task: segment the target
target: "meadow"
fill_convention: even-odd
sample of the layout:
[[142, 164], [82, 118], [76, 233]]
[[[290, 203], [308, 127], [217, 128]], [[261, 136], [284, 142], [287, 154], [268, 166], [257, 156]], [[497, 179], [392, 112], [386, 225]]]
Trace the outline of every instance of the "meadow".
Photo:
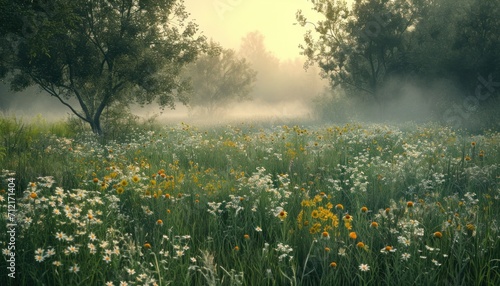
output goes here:
[[[400, 126], [376, 124], [314, 125], [270, 125], [257, 122], [215, 126], [140, 124], [122, 130], [113, 138], [97, 138], [89, 132], [76, 132], [67, 122], [47, 123], [41, 121], [24, 123], [14, 118], [2, 117], [0, 121], [0, 247], [2, 254], [0, 269], [2, 285], [500, 285], [500, 132], [490, 131], [474, 134], [434, 124], [405, 124]], [[8, 277], [8, 257], [15, 255], [15, 279]], [[9, 248], [9, 223], [15, 223], [15, 249]], [[9, 196], [15, 184], [15, 212], [9, 212]]]

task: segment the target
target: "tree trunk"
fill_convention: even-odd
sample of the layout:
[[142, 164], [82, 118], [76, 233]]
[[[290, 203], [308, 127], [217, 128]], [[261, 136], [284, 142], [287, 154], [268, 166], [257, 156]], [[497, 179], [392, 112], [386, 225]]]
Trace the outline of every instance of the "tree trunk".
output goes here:
[[102, 129], [100, 124], [100, 120], [99, 117], [95, 117], [94, 120], [89, 120], [89, 123], [92, 129], [93, 133], [100, 136], [103, 135]]

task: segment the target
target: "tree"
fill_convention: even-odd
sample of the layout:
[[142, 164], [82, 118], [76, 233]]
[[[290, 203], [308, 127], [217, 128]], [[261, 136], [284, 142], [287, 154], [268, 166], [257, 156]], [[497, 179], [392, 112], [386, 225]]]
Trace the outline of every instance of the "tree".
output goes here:
[[258, 31], [254, 31], [249, 33], [248, 33], [242, 38], [239, 51], [239, 54], [248, 60], [252, 68], [258, 72], [256, 85], [251, 94], [254, 99], [258, 100], [262, 100], [267, 102], [276, 100], [275, 96], [279, 94], [281, 87], [278, 82], [281, 76], [280, 69], [280, 61], [272, 53], [268, 51], [264, 43], [264, 35]]
[[426, 19], [417, 25], [418, 38], [421, 42], [418, 47], [417, 60], [421, 67], [422, 75], [426, 77], [452, 78], [461, 89], [474, 93], [478, 83], [478, 76], [486, 78], [491, 75], [497, 82], [500, 77], [500, 36], [498, 32], [500, 28], [500, 2], [496, 1], [466, 0], [444, 1], [434, 4]]
[[227, 105], [234, 100], [241, 100], [248, 99], [248, 96], [251, 91], [256, 78], [256, 72], [252, 70], [244, 58], [238, 58], [234, 50], [221, 48], [218, 44], [211, 42], [206, 53], [202, 55], [194, 62], [186, 66], [185, 75], [192, 83], [192, 88], [190, 100], [190, 105], [207, 108], [208, 113], [212, 113], [219, 108]]
[[380, 104], [380, 88], [389, 76], [404, 74], [412, 69], [407, 66], [411, 64], [407, 59], [407, 55], [410, 49], [411, 36], [414, 26], [420, 19], [420, 10], [423, 6], [421, 2], [426, 0], [369, 0], [356, 0], [350, 9], [345, 1], [319, 0], [312, 1], [314, 10], [325, 18], [316, 23], [310, 23], [301, 11], [297, 12], [296, 19], [301, 26], [313, 24], [315, 33], [307, 31], [304, 37], [305, 44], [300, 46], [307, 57], [306, 67], [317, 62], [322, 71], [322, 76], [329, 79], [332, 86], [340, 85], [347, 90], [362, 91], [371, 95]]
[[[8, 11], [0, 27], [0, 39], [2, 40], [0, 76], [8, 79], [13, 90], [20, 91], [31, 85], [37, 85], [70, 109], [76, 116], [90, 125], [94, 133], [102, 134], [100, 118], [105, 108], [120, 103], [135, 101], [141, 104], [151, 103], [156, 99], [160, 106], [174, 108], [176, 99], [184, 103], [186, 99], [182, 94], [186, 87], [186, 83], [178, 79], [182, 66], [194, 60], [205, 41], [204, 37], [197, 35], [197, 26], [187, 20], [188, 14], [185, 10], [182, 1], [168, 0], [149, 1], [133, 0], [97, 0], [75, 1], [64, 0], [44, 1], [4, 1], [0, 2], [1, 11]], [[79, 106], [69, 103], [69, 98], [76, 98]]]

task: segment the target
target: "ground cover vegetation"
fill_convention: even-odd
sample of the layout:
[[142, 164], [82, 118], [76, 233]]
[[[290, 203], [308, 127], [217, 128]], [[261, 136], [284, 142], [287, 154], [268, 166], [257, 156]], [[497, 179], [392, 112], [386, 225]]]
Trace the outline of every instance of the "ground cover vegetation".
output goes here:
[[498, 285], [500, 260], [499, 219], [500, 193], [499, 184], [500, 134], [491, 130], [475, 135], [432, 124], [395, 126], [370, 124], [320, 125], [313, 127], [294, 125], [271, 126], [256, 122], [217, 126], [192, 126], [185, 123], [163, 127], [151, 123], [130, 126], [114, 140], [93, 135], [89, 128], [84, 132], [75, 132], [67, 122], [51, 123], [29, 123], [4, 116], [0, 121], [0, 165], [2, 170], [0, 185], [0, 225], [1, 273], [5, 273], [9, 254], [7, 226], [8, 178], [14, 178], [16, 183], [16, 280], [6, 279], [7, 283], [26, 285], [400, 285]]

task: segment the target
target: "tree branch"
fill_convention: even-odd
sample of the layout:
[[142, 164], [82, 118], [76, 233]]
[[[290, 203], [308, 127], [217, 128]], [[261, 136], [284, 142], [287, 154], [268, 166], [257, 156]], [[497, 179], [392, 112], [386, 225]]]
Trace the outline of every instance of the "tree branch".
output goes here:
[[55, 91], [53, 87], [50, 87], [45, 84], [42, 82], [36, 79], [34, 79], [35, 82], [47, 92], [52, 96], [56, 97], [61, 103], [69, 108], [76, 116], [84, 121], [89, 123], [90, 121], [86, 118], [78, 113], [71, 105], [63, 100], [59, 94]]
[[74, 92], [75, 96], [76, 96], [83, 111], [88, 119], [92, 118], [91, 117], [91, 116], [87, 107], [87, 106], [83, 100], [82, 96], [81, 95], [77, 89], [75, 84], [74, 81], [73, 74], [73, 70], [71, 64], [68, 64], [69, 73], [70, 85], [69, 87], [65, 87], [68, 89]]

